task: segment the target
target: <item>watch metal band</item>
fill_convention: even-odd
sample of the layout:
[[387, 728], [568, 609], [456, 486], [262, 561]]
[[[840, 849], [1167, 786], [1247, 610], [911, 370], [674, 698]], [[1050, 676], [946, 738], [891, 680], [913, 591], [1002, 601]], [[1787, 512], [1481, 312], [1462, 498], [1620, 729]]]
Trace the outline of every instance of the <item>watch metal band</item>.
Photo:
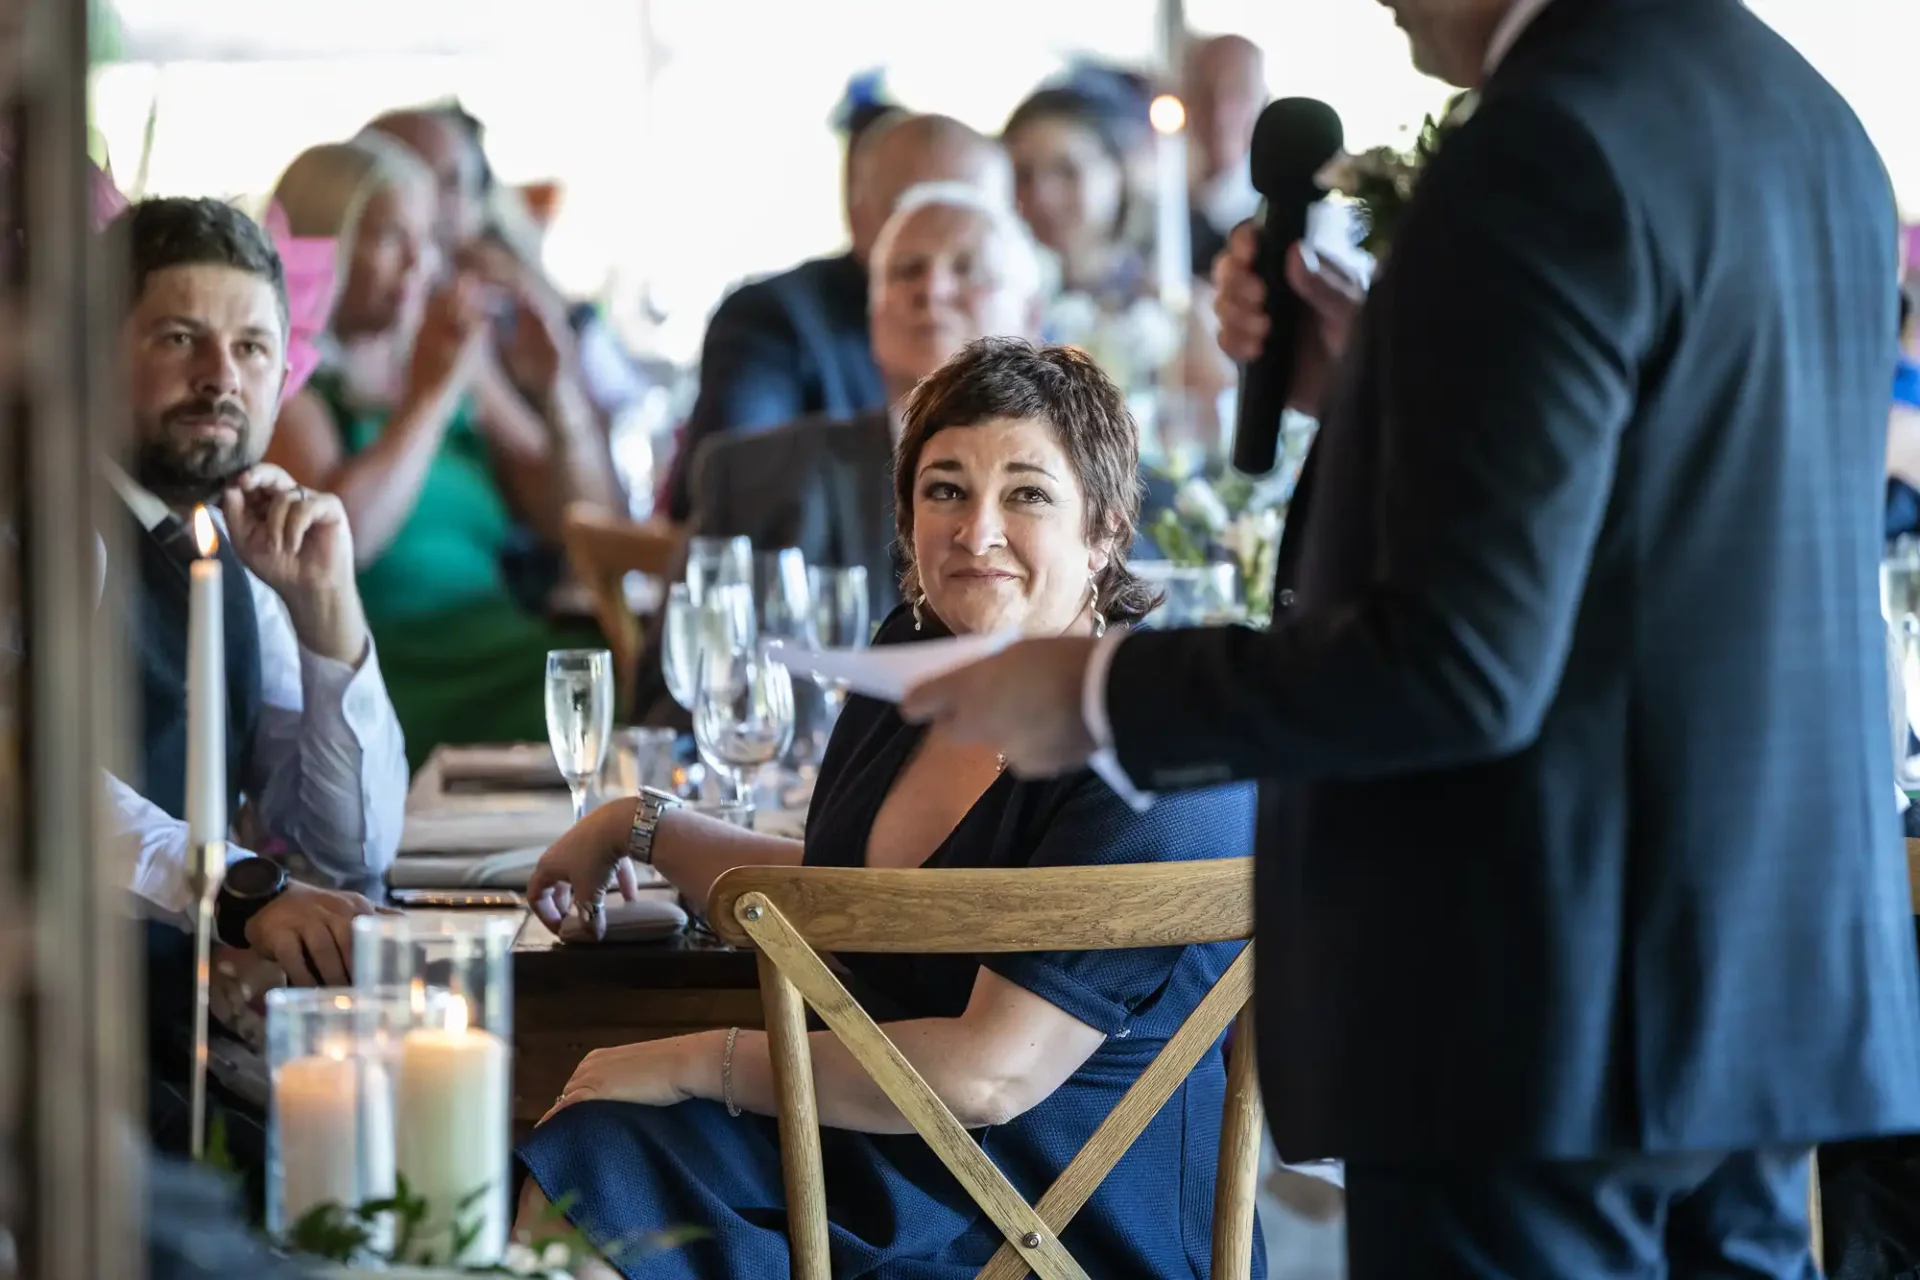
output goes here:
[[653, 863], [653, 846], [658, 824], [663, 814], [682, 805], [682, 800], [673, 794], [646, 786], [638, 795], [627, 846], [627, 856], [635, 862], [651, 867]]

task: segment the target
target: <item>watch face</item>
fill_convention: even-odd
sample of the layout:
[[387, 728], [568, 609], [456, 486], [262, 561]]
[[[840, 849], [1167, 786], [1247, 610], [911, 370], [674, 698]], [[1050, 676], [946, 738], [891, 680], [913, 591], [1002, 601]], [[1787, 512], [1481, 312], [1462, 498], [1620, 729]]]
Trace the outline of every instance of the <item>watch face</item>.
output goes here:
[[234, 863], [228, 867], [222, 888], [230, 896], [244, 899], [266, 897], [278, 892], [284, 884], [286, 873], [280, 865], [264, 858], [247, 858]]

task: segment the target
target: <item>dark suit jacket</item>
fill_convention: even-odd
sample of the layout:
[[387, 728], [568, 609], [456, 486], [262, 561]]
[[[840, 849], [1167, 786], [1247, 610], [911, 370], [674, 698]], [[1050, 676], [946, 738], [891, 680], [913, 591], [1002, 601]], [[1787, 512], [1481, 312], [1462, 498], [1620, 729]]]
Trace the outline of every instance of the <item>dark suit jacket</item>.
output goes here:
[[699, 395], [684, 432], [669, 489], [670, 514], [684, 522], [692, 510], [692, 465], [704, 441], [723, 433], [765, 430], [817, 414], [840, 419], [886, 407], [885, 388], [870, 353], [868, 321], [868, 279], [865, 267], [849, 254], [807, 261], [786, 272], [742, 286], [724, 300], [711, 319], [702, 350]]
[[872, 620], [884, 619], [900, 603], [899, 572], [893, 549], [896, 542], [892, 431], [885, 410], [845, 419], [810, 418], [753, 436], [727, 435], [709, 440], [696, 463], [691, 535], [749, 536], [757, 549], [800, 548], [809, 564], [867, 568]]
[[1372, 294], [1286, 531], [1274, 628], [1134, 635], [1118, 649], [1107, 692], [1121, 764], [1149, 787], [1262, 778], [1258, 1008], [1265, 1103], [1283, 1156], [1410, 1160], [1728, 1149], [1920, 1127], [1920, 1012], [1905, 865], [1891, 793], [1884, 631], [1876, 599], [1887, 393], [1894, 348], [1895, 215], [1886, 175], [1861, 126], [1833, 90], [1737, 0], [1552, 0], [1490, 80], [1477, 113], [1440, 147]]

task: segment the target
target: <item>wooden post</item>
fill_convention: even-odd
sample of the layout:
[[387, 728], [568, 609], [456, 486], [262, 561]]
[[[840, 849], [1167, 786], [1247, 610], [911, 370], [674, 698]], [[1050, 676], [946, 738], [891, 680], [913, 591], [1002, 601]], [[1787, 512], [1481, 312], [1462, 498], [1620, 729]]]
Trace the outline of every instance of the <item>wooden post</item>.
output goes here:
[[1218, 1280], [1248, 1280], [1251, 1274], [1255, 1211], [1263, 1115], [1256, 1070], [1253, 1013], [1250, 1003], [1239, 1015], [1232, 1043], [1219, 1149], [1212, 1249], [1212, 1275]]
[[764, 952], [758, 960], [776, 1098], [784, 1184], [787, 1197], [792, 1277], [796, 1280], [830, 1280], [826, 1206], [818, 1118], [803, 1000], [795, 987]]

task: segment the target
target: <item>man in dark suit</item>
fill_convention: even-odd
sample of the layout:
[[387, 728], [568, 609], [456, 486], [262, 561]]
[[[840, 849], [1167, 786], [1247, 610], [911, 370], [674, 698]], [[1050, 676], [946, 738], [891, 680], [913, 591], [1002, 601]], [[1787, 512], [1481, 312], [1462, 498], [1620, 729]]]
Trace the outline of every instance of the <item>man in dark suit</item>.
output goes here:
[[[1807, 1148], [1826, 1139], [1920, 1128], [1920, 1017], [1905, 866], [1892, 799], [1884, 628], [1875, 602], [1888, 382], [1894, 364], [1895, 213], [1885, 172], [1853, 113], [1789, 46], [1733, 0], [1391, 0], [1423, 69], [1482, 92], [1475, 113], [1439, 147], [1363, 312], [1292, 254], [1291, 280], [1320, 318], [1313, 342], [1345, 352], [1286, 535], [1272, 630], [1219, 629], [1027, 644], [910, 694], [907, 713], [997, 745], [1023, 774], [1095, 763], [1151, 789], [1263, 780], [1258, 886], [1263, 1093], [1283, 1158], [1346, 1157], [1354, 1277], [1808, 1276]], [[1238, 232], [1221, 272], [1223, 344], [1243, 359], [1263, 337], [1249, 235]]]
[[1037, 337], [1040, 320], [1040, 269], [1037, 248], [1017, 215], [974, 187], [951, 182], [928, 184], [908, 191], [876, 240], [872, 257], [872, 354], [887, 392], [888, 407], [844, 418], [812, 417], [757, 435], [730, 434], [708, 441], [695, 465], [693, 534], [752, 537], [757, 548], [799, 547], [810, 564], [867, 568], [873, 619], [882, 618], [899, 603], [892, 470], [897, 406], [917, 383], [968, 342], [984, 336]]
[[807, 261], [786, 272], [743, 286], [727, 296], [711, 319], [702, 349], [699, 395], [685, 429], [669, 483], [669, 513], [675, 521], [686, 521], [692, 510], [692, 464], [705, 440], [724, 433], [760, 431], [818, 414], [838, 419], [886, 408], [888, 393], [871, 356], [868, 329], [868, 258], [876, 237], [903, 191], [933, 181], [973, 183], [1012, 208], [1011, 164], [998, 144], [950, 117], [916, 114], [869, 129], [850, 157], [853, 191], [849, 207], [852, 244], [848, 253]]

